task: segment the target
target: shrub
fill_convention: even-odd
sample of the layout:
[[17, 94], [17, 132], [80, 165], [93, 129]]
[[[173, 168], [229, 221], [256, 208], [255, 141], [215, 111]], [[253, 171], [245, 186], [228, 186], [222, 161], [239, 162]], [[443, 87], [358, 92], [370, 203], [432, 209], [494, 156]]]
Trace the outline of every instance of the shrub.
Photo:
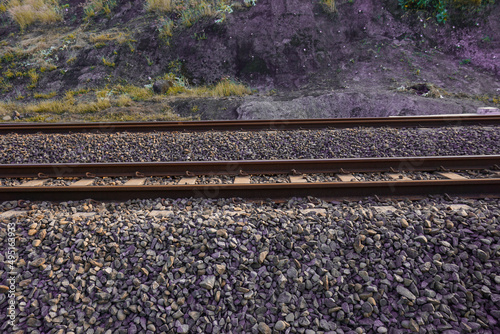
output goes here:
[[22, 31], [28, 26], [36, 22], [45, 24], [54, 23], [62, 20], [62, 14], [57, 0], [10, 0], [6, 7], [9, 14], [12, 18], [20, 27]]

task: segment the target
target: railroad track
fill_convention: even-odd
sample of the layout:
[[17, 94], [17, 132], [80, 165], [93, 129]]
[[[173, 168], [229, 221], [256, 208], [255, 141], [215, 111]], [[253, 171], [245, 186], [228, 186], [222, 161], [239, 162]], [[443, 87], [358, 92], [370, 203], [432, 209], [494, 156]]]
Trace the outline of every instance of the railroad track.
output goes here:
[[266, 120], [237, 121], [239, 120], [217, 121], [162, 122], [128, 122], [106, 123], [8, 123], [0, 124], [0, 134], [13, 133], [23, 134], [34, 133], [61, 133], [94, 132], [108, 133], [119, 132], [186, 131], [236, 131], [281, 130], [340, 128], [363, 127], [434, 127], [451, 126], [482, 125], [487, 126], [500, 124], [500, 115], [484, 115], [469, 114], [465, 115], [447, 115], [392, 117], [366, 118], [312, 119]]
[[500, 197], [500, 155], [475, 156], [336, 159], [312, 160], [221, 161], [151, 163], [39, 164], [0, 165], [0, 200], [50, 200], [57, 201], [78, 200], [91, 198], [95, 200], [124, 200], [136, 198], [223, 197], [238, 197], [256, 199], [280, 199], [310, 196], [335, 199], [375, 196], [406, 197], [411, 198], [433, 194], [459, 195], [469, 197]]

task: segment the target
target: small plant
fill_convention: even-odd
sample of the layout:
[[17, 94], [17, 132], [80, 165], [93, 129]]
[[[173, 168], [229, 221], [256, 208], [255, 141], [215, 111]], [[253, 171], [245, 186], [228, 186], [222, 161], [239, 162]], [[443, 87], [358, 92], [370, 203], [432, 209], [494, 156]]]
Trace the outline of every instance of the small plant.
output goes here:
[[205, 32], [203, 32], [199, 34], [195, 32], [193, 38], [197, 40], [198, 41], [202, 40], [206, 40], [207, 38]]
[[149, 59], [149, 56], [148, 58], [145, 54], [144, 56], [147, 61], [148, 65], [149, 66], [151, 66], [155, 63]]
[[57, 92], [51, 92], [46, 94], [42, 93], [34, 93], [33, 97], [37, 99], [48, 99], [52, 98], [57, 95]]
[[104, 56], [103, 55], [102, 60], [104, 65], [110, 67], [115, 67], [115, 63], [111, 61], [106, 60]]
[[469, 59], [464, 59], [460, 61], [460, 65], [469, 65], [471, 62], [471, 60]]
[[333, 13], [337, 12], [335, 1], [336, 0], [320, 0], [320, 2], [322, 6], [327, 13]]
[[13, 86], [9, 83], [4, 80], [5, 79], [0, 77], [0, 91], [3, 93], [5, 93], [11, 90]]
[[30, 79], [30, 83], [27, 88], [30, 89], [32, 89], [36, 87], [38, 83], [39, 77], [39, 75], [37, 74], [35, 69], [31, 69], [28, 71], [28, 75]]
[[167, 18], [168, 19], [163, 19], [161, 20], [158, 28], [159, 34], [160, 39], [167, 45], [170, 45], [170, 39], [173, 35], [173, 30], [175, 25], [173, 21], [171, 19]]
[[76, 61], [76, 57], [73, 57], [69, 58], [66, 62], [67, 64], [71, 64], [75, 62]]
[[251, 94], [251, 90], [245, 86], [241, 84], [237, 83], [233, 81], [228, 78], [224, 78], [211, 90], [211, 95], [215, 97], [223, 97], [235, 95], [240, 96]]
[[119, 107], [132, 105], [133, 101], [127, 94], [122, 94], [115, 100], [114, 104]]
[[12, 70], [8, 69], [7, 71], [3, 72], [3, 76], [9, 79], [11, 79], [15, 77], [16, 76]]
[[88, 21], [92, 18], [99, 15], [105, 14], [110, 17], [111, 10], [117, 5], [115, 0], [87, 0], [83, 7], [85, 15], [84, 21]]
[[158, 12], [168, 13], [173, 11], [175, 7], [175, 0], [146, 0], [146, 6], [145, 6], [147, 11]]
[[485, 43], [491, 42], [491, 38], [487, 35], [480, 40], [483, 42], [487, 42]]

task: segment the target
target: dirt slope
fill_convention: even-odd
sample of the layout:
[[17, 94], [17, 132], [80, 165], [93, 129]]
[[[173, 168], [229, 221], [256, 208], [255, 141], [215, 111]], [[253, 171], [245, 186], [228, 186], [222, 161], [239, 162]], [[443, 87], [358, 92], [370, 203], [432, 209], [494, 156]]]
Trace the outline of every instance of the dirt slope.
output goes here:
[[[117, 0], [117, 5], [109, 16], [101, 15], [83, 24], [82, 1], [70, 0], [65, 8], [64, 21], [55, 25], [30, 27], [23, 34], [4, 12], [0, 17], [0, 32], [3, 81], [11, 87], [2, 91], [0, 99], [20, 103], [36, 102], [35, 94], [57, 94], [51, 99], [62, 99], [67, 91], [80, 91], [88, 95], [86, 90], [130, 84], [140, 87], [152, 84], [168, 72], [183, 78], [192, 86], [214, 84], [224, 78], [239, 80], [254, 89], [254, 94], [242, 97], [212, 98], [168, 94], [144, 101], [138, 100], [127, 106], [114, 105], [104, 112], [109, 114], [124, 112], [138, 115], [147, 110], [161, 114], [166, 105], [177, 114], [184, 116], [197, 115], [203, 119], [310, 117], [347, 117], [474, 112], [478, 106], [499, 106], [500, 96], [500, 3], [493, 4], [473, 19], [439, 24], [425, 13], [406, 13], [399, 8], [396, 1], [372, 0], [340, 1], [335, 14], [327, 14], [317, 1], [291, 0], [258, 0], [256, 6], [234, 10], [221, 24], [212, 19], [201, 19], [190, 28], [177, 28], [168, 45], [158, 37], [159, 16], [145, 11], [143, 1]], [[39, 76], [35, 87], [30, 87], [30, 76], [26, 75], [32, 67]], [[14, 72], [14, 78], [5, 78], [6, 68]], [[8, 52], [14, 52], [14, 59], [5, 59]], [[66, 115], [70, 121], [74, 115]]]

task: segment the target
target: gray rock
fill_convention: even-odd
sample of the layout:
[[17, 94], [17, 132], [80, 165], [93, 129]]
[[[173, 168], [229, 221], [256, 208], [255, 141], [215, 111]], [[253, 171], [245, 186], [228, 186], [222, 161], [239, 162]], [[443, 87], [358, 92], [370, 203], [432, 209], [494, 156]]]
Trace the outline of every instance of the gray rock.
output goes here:
[[398, 285], [396, 289], [397, 292], [401, 295], [412, 301], [416, 300], [416, 296], [410, 291], [408, 289], [401, 285]]
[[291, 302], [292, 298], [292, 294], [287, 291], [283, 291], [285, 292], [281, 293], [277, 300], [279, 303], [283, 303], [287, 304]]
[[215, 282], [215, 276], [212, 275], [207, 277], [202, 281], [200, 282], [200, 286], [208, 290], [212, 290], [214, 288]]
[[187, 324], [184, 324], [177, 326], [177, 333], [181, 334], [185, 334], [189, 332], [189, 325]]
[[477, 257], [483, 262], [486, 262], [489, 258], [489, 254], [488, 254], [482, 250], [480, 249], [478, 249], [476, 255], [477, 253]]
[[258, 329], [259, 333], [264, 334], [271, 334], [272, 332], [271, 328], [265, 323], [264, 322], [260, 322], [258, 325]]
[[274, 327], [274, 329], [278, 331], [282, 331], [286, 329], [287, 325], [286, 322], [285, 322], [281, 320], [278, 321], [277, 321]]
[[420, 243], [427, 243], [427, 238], [425, 236], [421, 235], [420, 235], [416, 237], [415, 238], [414, 240]]
[[169, 80], [157, 80], [153, 85], [153, 91], [157, 94], [163, 94], [167, 93], [168, 89], [172, 87], [173, 87], [173, 82]]

